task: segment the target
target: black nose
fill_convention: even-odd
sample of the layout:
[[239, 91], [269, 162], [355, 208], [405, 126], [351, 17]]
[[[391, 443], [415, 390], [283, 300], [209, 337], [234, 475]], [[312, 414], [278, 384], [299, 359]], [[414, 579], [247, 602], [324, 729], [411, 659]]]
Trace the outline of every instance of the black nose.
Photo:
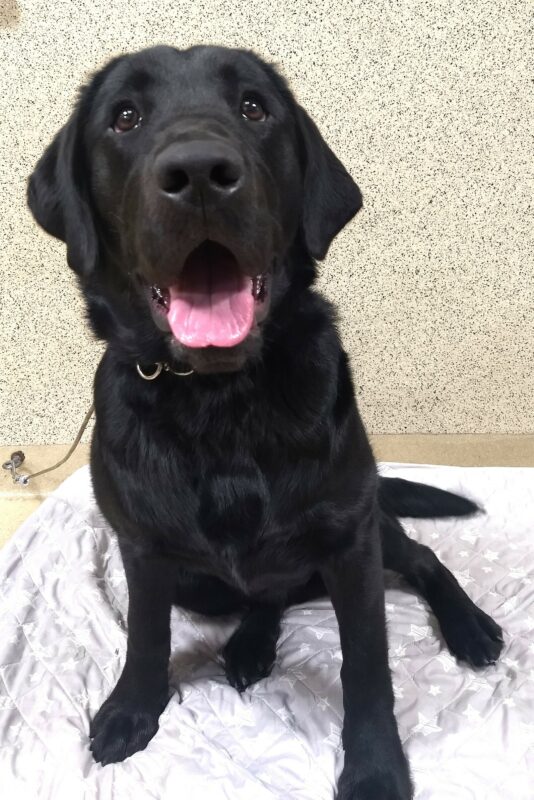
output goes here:
[[239, 153], [225, 143], [211, 140], [198, 140], [170, 145], [158, 155], [155, 161], [155, 172], [158, 185], [163, 192], [181, 202], [190, 202], [216, 200], [223, 201], [240, 189], [244, 181], [244, 163]]

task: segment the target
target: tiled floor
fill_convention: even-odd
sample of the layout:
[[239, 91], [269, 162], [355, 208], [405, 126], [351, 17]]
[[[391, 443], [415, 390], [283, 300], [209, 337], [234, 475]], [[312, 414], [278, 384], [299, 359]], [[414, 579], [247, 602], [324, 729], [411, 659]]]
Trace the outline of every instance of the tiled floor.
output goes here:
[[[400, 435], [384, 435], [371, 437], [376, 456], [380, 460], [472, 466], [534, 466], [534, 435], [430, 435], [404, 434]], [[13, 484], [8, 472], [2, 470], [0, 477], [0, 545], [1, 547], [29, 514], [70, 474], [89, 460], [89, 446], [81, 444], [68, 462], [53, 472], [35, 479], [26, 487]], [[26, 456], [21, 472], [35, 472], [59, 461], [68, 452], [69, 444], [63, 445], [31, 445], [25, 448], [7, 446], [0, 448], [0, 463], [6, 462], [13, 450], [23, 449]]]

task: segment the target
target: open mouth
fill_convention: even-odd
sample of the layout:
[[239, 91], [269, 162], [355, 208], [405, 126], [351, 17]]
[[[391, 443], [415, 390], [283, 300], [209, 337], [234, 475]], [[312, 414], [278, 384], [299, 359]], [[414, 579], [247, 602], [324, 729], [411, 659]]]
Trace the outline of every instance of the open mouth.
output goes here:
[[176, 283], [164, 288], [154, 284], [151, 288], [151, 301], [155, 311], [166, 316], [167, 322], [174, 337], [183, 345], [191, 348], [218, 347], [233, 347], [245, 339], [258, 319], [258, 312], [265, 306], [268, 296], [268, 275], [264, 273], [251, 277], [244, 274], [232, 252], [221, 244], [206, 240], [191, 252]]

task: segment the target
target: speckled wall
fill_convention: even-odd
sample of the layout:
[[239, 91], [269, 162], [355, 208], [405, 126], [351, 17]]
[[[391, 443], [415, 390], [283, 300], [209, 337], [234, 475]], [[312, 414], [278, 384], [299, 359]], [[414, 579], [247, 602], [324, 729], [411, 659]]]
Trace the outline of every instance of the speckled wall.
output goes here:
[[0, 330], [0, 443], [66, 442], [72, 439], [90, 402], [92, 376], [101, 350], [87, 335], [75, 283], [66, 266], [63, 246], [37, 229], [25, 207], [25, 180], [43, 148], [66, 118], [80, 81], [114, 54], [162, 41], [184, 47], [202, 41], [250, 48], [281, 65], [293, 88], [364, 190], [365, 209], [339, 238], [322, 269], [321, 288], [339, 304], [344, 342], [352, 358], [359, 399], [368, 428], [374, 432], [524, 432], [534, 430], [533, 375], [534, 360], [532, 194], [532, 3], [522, 0], [337, 0], [333, 2], [138, 0], [1, 0], [0, 23], [0, 219], [2, 292]]

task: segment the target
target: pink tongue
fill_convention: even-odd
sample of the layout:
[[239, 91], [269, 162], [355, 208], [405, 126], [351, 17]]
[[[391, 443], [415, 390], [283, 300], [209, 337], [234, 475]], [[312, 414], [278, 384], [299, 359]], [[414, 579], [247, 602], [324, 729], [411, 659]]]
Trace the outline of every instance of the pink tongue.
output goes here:
[[169, 287], [170, 297], [168, 320], [172, 332], [177, 340], [188, 347], [197, 348], [210, 346], [223, 347], [232, 347], [245, 339], [252, 327], [254, 315], [254, 302], [251, 279], [242, 275], [238, 269], [224, 264], [197, 263], [187, 269], [179, 284]]

